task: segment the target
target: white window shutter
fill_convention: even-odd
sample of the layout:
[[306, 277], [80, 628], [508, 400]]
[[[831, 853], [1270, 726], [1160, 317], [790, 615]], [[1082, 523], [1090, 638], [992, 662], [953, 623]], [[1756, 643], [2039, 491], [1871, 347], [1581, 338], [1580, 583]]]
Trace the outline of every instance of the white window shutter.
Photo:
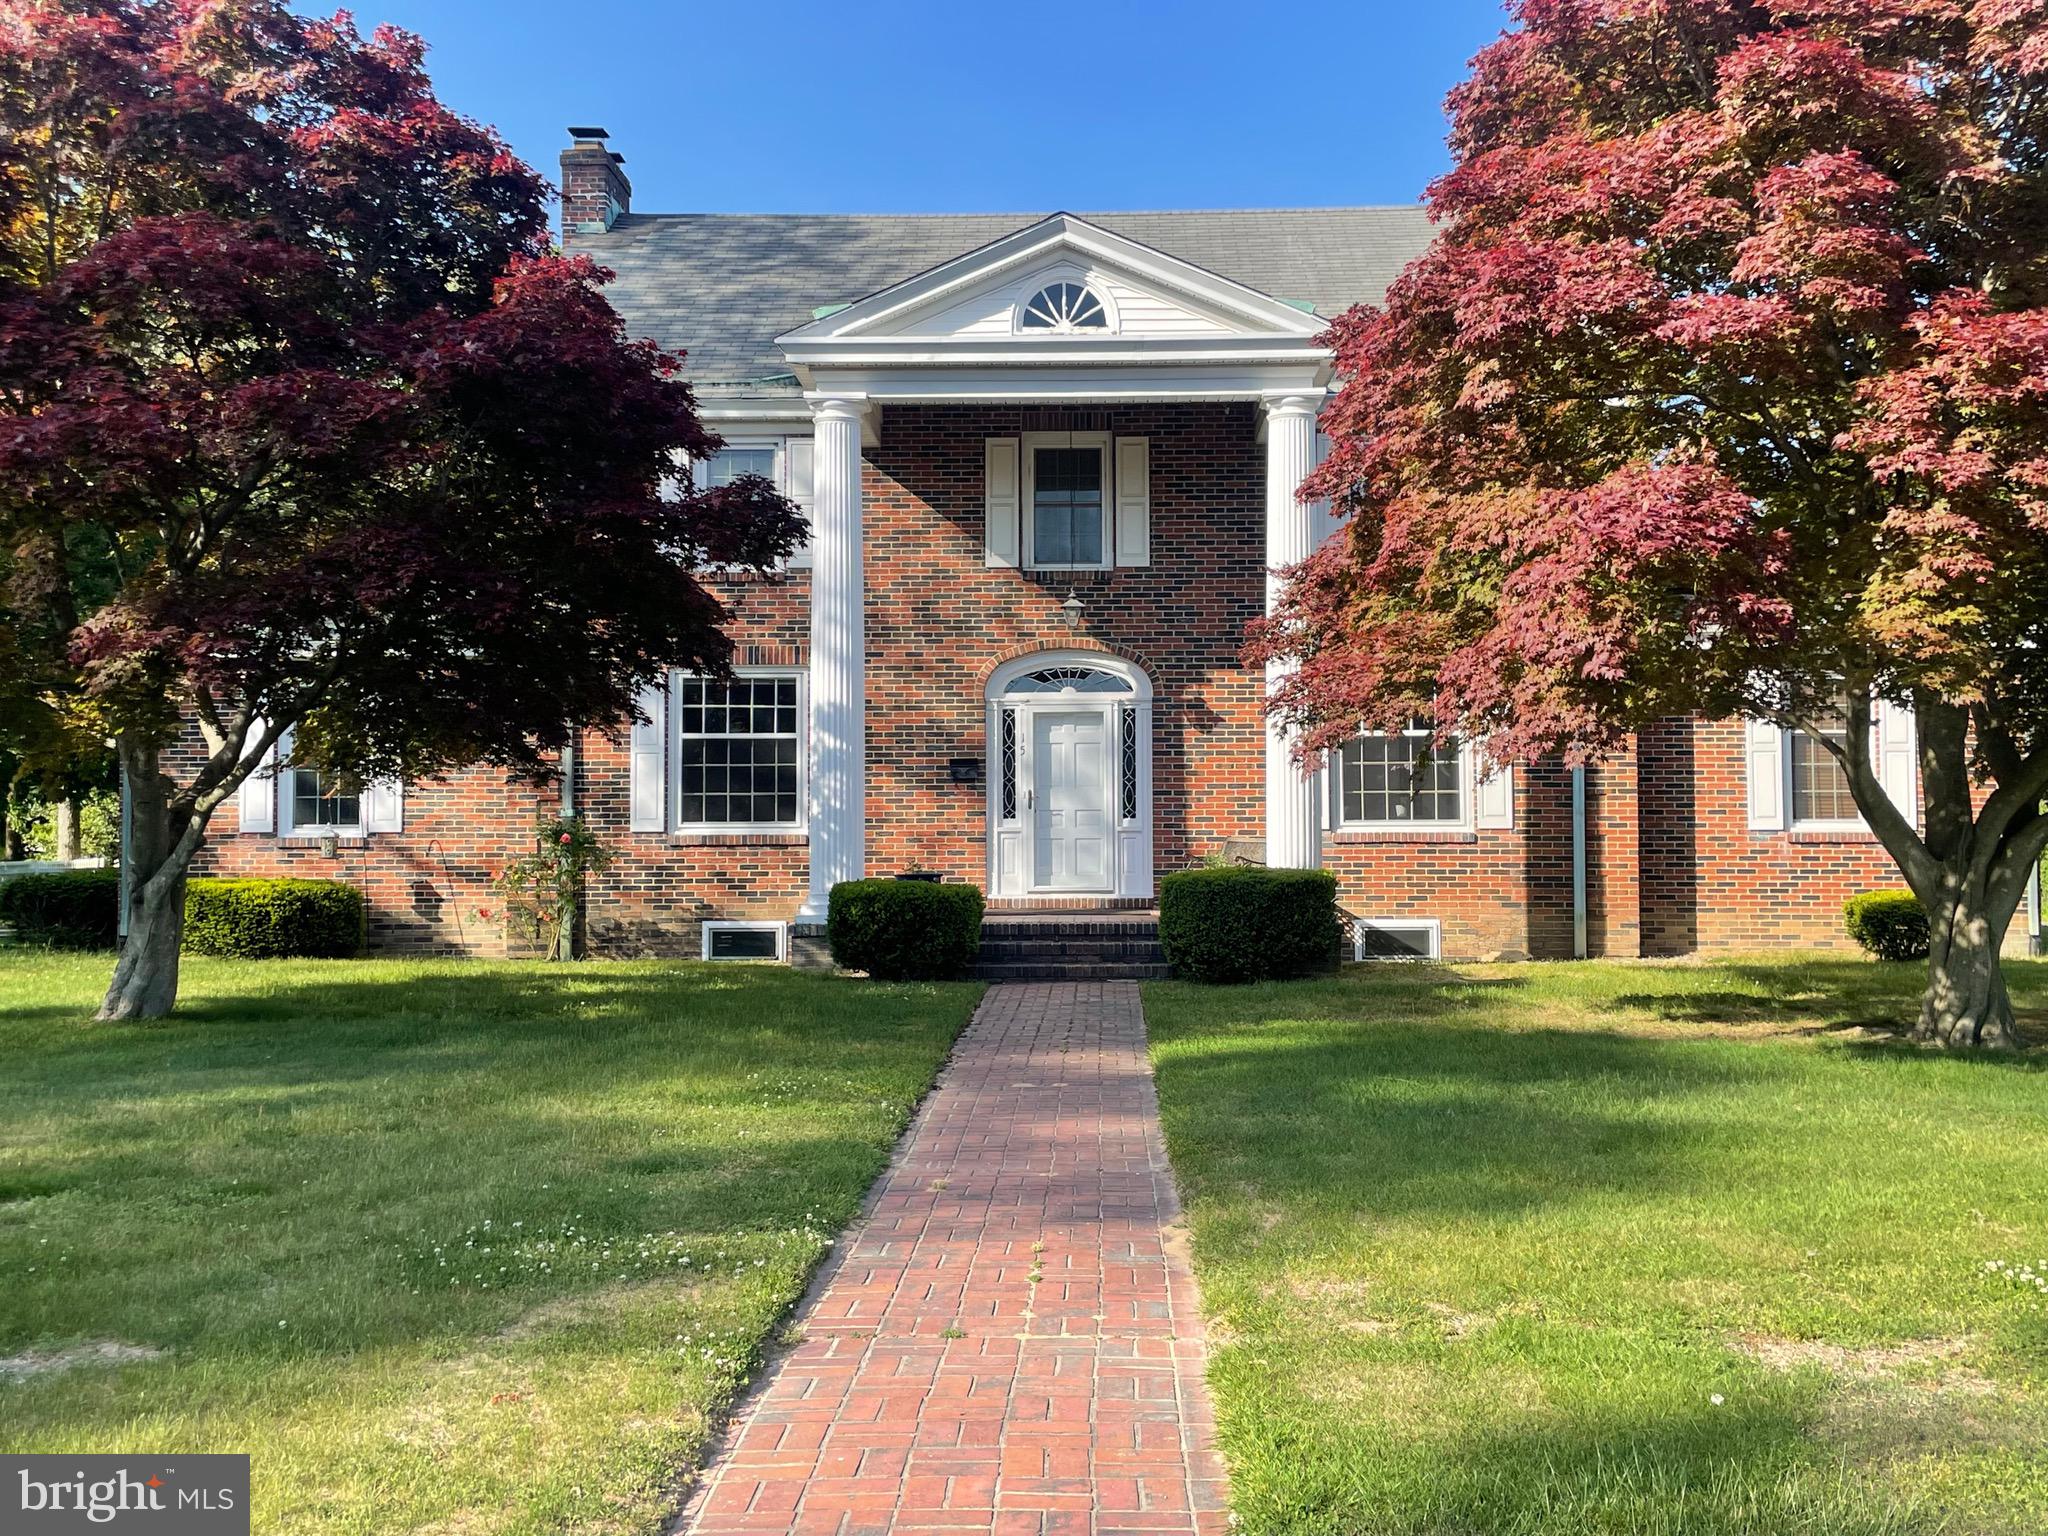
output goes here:
[[1480, 830], [1511, 830], [1514, 825], [1514, 771], [1511, 764], [1489, 769], [1483, 762], [1477, 765], [1475, 788], [1474, 824]]
[[403, 831], [403, 785], [400, 779], [393, 777], [366, 782], [363, 786], [361, 806], [364, 833], [397, 833]]
[[1773, 721], [1749, 720], [1746, 724], [1746, 760], [1748, 803], [1748, 825], [1752, 831], [1782, 831], [1786, 825], [1784, 747], [1784, 733]]
[[[787, 440], [785, 451], [786, 481], [785, 494], [809, 518], [813, 511], [814, 461], [814, 439], [809, 437], [793, 437]], [[808, 539], [790, 557], [789, 563], [792, 568], [809, 568], [812, 563], [812, 551]]]
[[1017, 567], [1020, 563], [1021, 533], [1019, 475], [1019, 439], [1013, 437], [985, 439], [985, 565], [992, 567]]
[[[272, 833], [276, 830], [277, 757], [274, 745], [263, 761], [253, 767], [239, 788], [237, 800], [239, 830], [243, 833]], [[267, 722], [258, 719], [249, 726], [249, 739], [259, 740], [268, 729]]]
[[1120, 437], [1115, 440], [1115, 509], [1114, 547], [1115, 565], [1140, 567], [1149, 565], [1149, 439], [1144, 437]]
[[1917, 825], [1919, 809], [1916, 778], [1917, 754], [1915, 720], [1911, 705], [1880, 700], [1874, 704], [1874, 724], [1877, 776], [1887, 795], [1909, 821]]
[[648, 718], [632, 723], [629, 739], [629, 831], [665, 831], [666, 773], [667, 689], [658, 683], [641, 689], [637, 701], [640, 712]]

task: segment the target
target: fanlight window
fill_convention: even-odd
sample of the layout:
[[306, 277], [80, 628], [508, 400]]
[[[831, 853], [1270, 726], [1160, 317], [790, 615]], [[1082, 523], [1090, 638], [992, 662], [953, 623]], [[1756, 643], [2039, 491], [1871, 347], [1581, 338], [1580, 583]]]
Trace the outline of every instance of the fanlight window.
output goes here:
[[1109, 672], [1085, 667], [1053, 667], [1031, 673], [1017, 679], [1005, 691], [1010, 694], [1059, 693], [1065, 691], [1100, 694], [1129, 694], [1132, 690], [1129, 682]]
[[1019, 322], [1021, 328], [1065, 332], [1108, 328], [1108, 315], [1099, 297], [1085, 286], [1070, 282], [1059, 282], [1048, 285], [1032, 297], [1024, 307]]

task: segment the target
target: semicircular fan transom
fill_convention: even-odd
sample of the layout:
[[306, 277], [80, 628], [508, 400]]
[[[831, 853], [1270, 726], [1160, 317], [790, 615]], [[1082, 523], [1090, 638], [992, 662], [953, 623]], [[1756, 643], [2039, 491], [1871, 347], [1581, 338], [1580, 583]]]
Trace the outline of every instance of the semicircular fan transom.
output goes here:
[[1060, 332], [1108, 328], [1107, 310], [1098, 296], [1083, 284], [1063, 281], [1050, 284], [1038, 291], [1023, 307], [1019, 323], [1022, 328]]

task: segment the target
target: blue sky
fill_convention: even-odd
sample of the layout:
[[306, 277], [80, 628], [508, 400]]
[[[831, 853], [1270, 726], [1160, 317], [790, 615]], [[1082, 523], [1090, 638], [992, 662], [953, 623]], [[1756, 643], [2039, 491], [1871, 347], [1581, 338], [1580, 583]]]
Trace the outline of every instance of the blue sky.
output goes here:
[[553, 180], [567, 123], [609, 127], [644, 211], [1017, 211], [1411, 203], [1444, 165], [1442, 98], [1471, 55], [1502, 28], [1499, 0], [1357, 0], [1269, 6], [1201, 0], [1014, 5], [782, 0], [353, 0], [362, 26], [390, 20], [424, 35], [439, 92], [453, 107], [496, 126]]

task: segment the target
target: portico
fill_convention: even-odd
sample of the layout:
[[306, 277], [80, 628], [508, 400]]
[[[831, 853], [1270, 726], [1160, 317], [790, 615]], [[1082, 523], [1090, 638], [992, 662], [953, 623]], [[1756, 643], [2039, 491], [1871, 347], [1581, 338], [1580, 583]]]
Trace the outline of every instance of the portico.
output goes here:
[[[810, 669], [809, 882], [798, 923], [822, 923], [832, 884], [867, 872], [869, 712], [863, 444], [880, 444], [892, 413], [923, 406], [1014, 408], [1020, 420], [1109, 418], [1121, 408], [1196, 402], [1251, 403], [1250, 429], [1263, 439], [1265, 600], [1269, 613], [1280, 584], [1269, 571], [1307, 558], [1330, 526], [1325, 513], [1296, 494], [1316, 460], [1316, 422], [1332, 369], [1317, 316], [1070, 216], [1056, 215], [899, 285], [828, 313], [778, 340], [813, 420]], [[1141, 665], [1103, 653], [1068, 655], [1051, 645], [993, 669], [986, 686], [987, 887], [991, 897], [1078, 895], [1146, 899], [1153, 893], [1152, 682]], [[1072, 428], [987, 436], [982, 457], [983, 566], [1043, 584], [1149, 567], [1157, 555], [1151, 508], [1157, 446], [1148, 437]], [[1320, 825], [1315, 785], [1295, 764], [1285, 731], [1263, 726], [1263, 826], [1269, 863], [1311, 868], [1319, 861]]]

